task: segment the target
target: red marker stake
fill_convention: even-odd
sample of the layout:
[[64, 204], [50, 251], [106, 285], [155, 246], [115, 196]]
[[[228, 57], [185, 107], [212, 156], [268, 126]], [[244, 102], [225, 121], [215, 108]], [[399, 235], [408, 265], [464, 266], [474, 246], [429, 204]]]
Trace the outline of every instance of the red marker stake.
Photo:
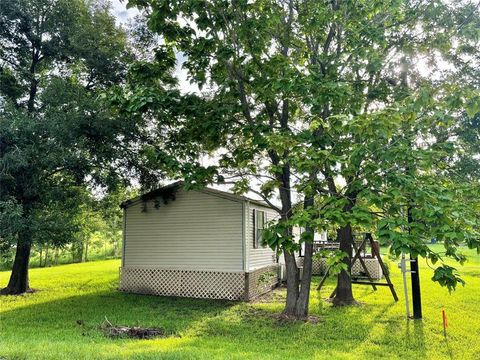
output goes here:
[[444, 335], [445, 337], [447, 336], [447, 332], [446, 332], [448, 325], [448, 319], [446, 315], [446, 313], [444, 309], [442, 309], [443, 326], [444, 331]]

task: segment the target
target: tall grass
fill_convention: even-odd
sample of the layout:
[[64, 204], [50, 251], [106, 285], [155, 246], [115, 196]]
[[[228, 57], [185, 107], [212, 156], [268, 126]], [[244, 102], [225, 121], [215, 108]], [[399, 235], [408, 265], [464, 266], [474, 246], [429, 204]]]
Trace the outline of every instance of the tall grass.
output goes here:
[[[392, 260], [390, 270], [392, 278], [401, 299], [395, 303], [387, 287], [374, 292], [371, 287], [355, 285], [354, 293], [361, 306], [334, 308], [325, 299], [334, 287], [334, 279], [329, 279], [320, 293], [312, 290], [310, 312], [320, 320], [317, 324], [300, 322], [283, 322], [271, 315], [281, 312], [285, 295], [283, 288], [260, 301], [249, 303], [202, 300], [149, 296], [121, 293], [117, 291], [119, 260], [111, 260], [36, 269], [31, 270], [31, 286], [38, 291], [21, 297], [0, 297], [0, 358], [15, 359], [292, 359], [479, 359], [480, 349], [480, 258], [471, 251], [467, 251], [470, 261], [459, 269], [468, 284], [451, 294], [431, 281], [432, 271], [423, 263], [421, 269], [421, 279], [424, 313], [424, 321], [406, 321], [400, 273]], [[103, 335], [99, 327], [106, 317], [113, 324], [164, 328], [169, 336], [152, 340], [111, 339]], [[448, 335], [443, 337], [441, 309], [446, 309], [449, 320]], [[7, 282], [9, 273], [0, 271], [0, 286]]]

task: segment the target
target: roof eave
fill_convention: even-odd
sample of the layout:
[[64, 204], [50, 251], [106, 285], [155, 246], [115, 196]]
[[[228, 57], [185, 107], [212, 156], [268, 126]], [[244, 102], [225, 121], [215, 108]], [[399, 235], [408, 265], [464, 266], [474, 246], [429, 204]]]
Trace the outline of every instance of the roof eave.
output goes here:
[[[196, 189], [194, 190], [198, 191], [203, 192], [216, 196], [220, 196], [234, 201], [241, 202], [249, 202], [263, 207], [272, 208], [267, 203], [260, 200], [252, 199], [241, 195], [237, 195], [232, 193], [220, 190], [207, 187]], [[143, 200], [148, 199], [151, 195], [153, 199], [155, 194], [160, 190], [164, 190], [177, 187], [179, 188], [184, 185], [184, 181], [178, 181], [159, 188], [136, 197], [125, 201], [120, 204], [120, 208], [127, 208]]]

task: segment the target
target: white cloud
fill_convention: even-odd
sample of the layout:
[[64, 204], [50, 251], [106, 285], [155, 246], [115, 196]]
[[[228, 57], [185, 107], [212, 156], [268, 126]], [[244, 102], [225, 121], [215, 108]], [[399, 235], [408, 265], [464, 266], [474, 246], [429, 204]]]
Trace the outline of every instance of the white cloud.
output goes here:
[[112, 12], [116, 19], [117, 25], [129, 23], [128, 22], [129, 20], [134, 18], [139, 13], [138, 9], [134, 8], [127, 9], [126, 6], [128, 2], [128, 0], [112, 0]]

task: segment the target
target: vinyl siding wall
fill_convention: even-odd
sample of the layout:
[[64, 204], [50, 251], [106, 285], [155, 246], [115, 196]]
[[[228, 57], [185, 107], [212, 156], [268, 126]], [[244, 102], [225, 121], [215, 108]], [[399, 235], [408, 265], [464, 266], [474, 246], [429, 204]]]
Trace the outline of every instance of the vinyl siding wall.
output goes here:
[[265, 222], [278, 218], [278, 213], [270, 208], [268, 207], [263, 207], [246, 201], [245, 211], [246, 223], [245, 239], [246, 239], [247, 271], [252, 271], [267, 266], [269, 266], [276, 263], [274, 251], [267, 247], [262, 247], [260, 243], [258, 248], [253, 248], [254, 231], [253, 214], [253, 210], [258, 210], [265, 211]]
[[242, 217], [243, 203], [198, 191], [190, 191], [180, 190], [176, 195], [176, 199], [165, 206], [162, 202], [159, 210], [155, 209], [153, 201], [147, 202], [147, 211], [142, 213], [143, 201], [126, 208], [124, 260], [123, 267], [154, 267], [168, 269], [224, 271], [242, 271], [244, 267], [243, 260], [242, 234], [244, 225]]

